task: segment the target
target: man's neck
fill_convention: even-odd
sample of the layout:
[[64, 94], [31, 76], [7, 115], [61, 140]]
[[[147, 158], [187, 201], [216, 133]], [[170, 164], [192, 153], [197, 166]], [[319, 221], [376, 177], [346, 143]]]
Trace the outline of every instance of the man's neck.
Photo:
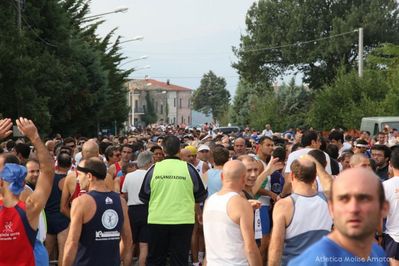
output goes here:
[[96, 190], [94, 191], [103, 192], [108, 192], [110, 191], [107, 187], [104, 181], [103, 180], [101, 181], [95, 181], [90, 183], [89, 187], [89, 191]]
[[266, 163], [268, 159], [270, 156], [263, 154], [265, 153], [259, 152], [258, 151], [257, 155], [259, 159]]
[[215, 165], [213, 169], [222, 170], [223, 169], [223, 165]]
[[370, 236], [364, 239], [353, 239], [343, 236], [339, 231], [335, 230], [327, 236], [337, 244], [351, 253], [361, 258], [367, 258], [370, 256], [373, 242], [375, 241], [373, 235]]
[[297, 182], [293, 183], [292, 191], [297, 194], [305, 196], [312, 196], [316, 194], [318, 192], [314, 189], [311, 187], [313, 186], [302, 182], [296, 181]]
[[66, 173], [70, 170], [69, 169], [65, 168], [59, 168], [56, 170], [56, 174], [68, 174]]

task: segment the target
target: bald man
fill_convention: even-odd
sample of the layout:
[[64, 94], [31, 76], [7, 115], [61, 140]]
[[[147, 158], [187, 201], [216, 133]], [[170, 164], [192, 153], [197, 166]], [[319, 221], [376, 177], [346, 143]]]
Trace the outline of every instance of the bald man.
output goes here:
[[371, 169], [370, 160], [365, 154], [361, 153], [355, 153], [350, 159], [349, 164], [351, 168], [360, 167], [367, 168]]
[[[70, 218], [70, 209], [71, 203], [75, 198], [81, 194], [80, 187], [76, 180], [77, 179], [77, 175], [75, 171], [69, 173], [65, 179], [62, 191], [61, 204], [60, 209], [62, 214]], [[90, 139], [82, 145], [82, 159], [87, 159], [95, 157], [99, 157], [99, 146], [94, 140]], [[108, 173], [105, 179], [106, 186], [111, 190], [114, 190], [114, 183], [112, 178]]]
[[246, 169], [243, 163], [237, 160], [233, 160], [226, 163], [223, 168], [222, 179], [223, 186], [221, 190], [213, 195], [206, 201], [203, 214], [203, 221], [206, 249], [207, 258], [208, 265], [262, 265], [261, 257], [259, 251], [255, 242], [253, 222], [254, 217], [252, 208], [249, 202], [238, 194], [243, 190], [245, 183]]
[[333, 182], [329, 204], [329, 209], [334, 221], [335, 230], [327, 236], [317, 242], [295, 259], [291, 261], [289, 265], [336, 265], [340, 264], [367, 265], [388, 265], [388, 259], [382, 249], [375, 241], [375, 233], [383, 218], [387, 215], [389, 207], [384, 194], [384, 190], [378, 177], [369, 169], [357, 167], [348, 169], [342, 172]]
[[313, 185], [316, 179], [317, 173], [317, 167], [314, 162], [306, 158], [300, 158], [293, 161], [291, 165], [291, 171], [289, 175], [292, 183], [292, 189], [293, 193], [288, 197], [282, 199], [276, 202], [273, 213], [273, 226], [269, 249], [268, 265], [286, 265], [289, 261], [298, 256], [308, 247], [326, 235], [331, 231], [332, 224], [332, 220], [329, 214], [327, 200], [325, 194], [321, 192], [317, 192]]

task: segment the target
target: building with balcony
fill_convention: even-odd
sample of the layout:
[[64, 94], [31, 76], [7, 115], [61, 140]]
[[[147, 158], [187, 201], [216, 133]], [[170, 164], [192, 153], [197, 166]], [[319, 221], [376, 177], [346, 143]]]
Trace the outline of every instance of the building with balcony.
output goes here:
[[164, 82], [152, 79], [132, 79], [127, 82], [128, 94], [128, 102], [130, 111], [129, 116], [127, 121], [129, 126], [140, 126], [144, 124], [142, 118], [145, 115], [148, 108], [146, 96], [148, 94], [154, 108], [155, 113], [157, 117], [157, 123], [160, 124], [188, 125], [192, 123], [191, 106], [191, 102], [192, 90], [188, 88], [172, 84], [168, 81]]

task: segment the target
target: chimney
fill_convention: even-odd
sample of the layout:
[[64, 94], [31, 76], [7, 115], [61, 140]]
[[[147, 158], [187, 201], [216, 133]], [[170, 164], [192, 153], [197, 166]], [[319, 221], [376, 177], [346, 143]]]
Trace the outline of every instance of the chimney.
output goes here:
[[171, 80], [167, 79], [166, 84], [169, 85], [170, 85], [170, 81]]

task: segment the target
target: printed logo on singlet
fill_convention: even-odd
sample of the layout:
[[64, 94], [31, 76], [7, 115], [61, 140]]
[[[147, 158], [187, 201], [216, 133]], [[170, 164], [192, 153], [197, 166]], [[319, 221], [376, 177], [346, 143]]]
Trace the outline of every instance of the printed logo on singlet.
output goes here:
[[8, 221], [4, 223], [4, 226], [0, 234], [0, 241], [15, 240], [20, 237], [20, 232], [14, 232], [13, 226], [13, 222], [12, 221]]
[[113, 204], [113, 201], [110, 197], [106, 197], [105, 202], [107, 204]]
[[115, 228], [117, 224], [119, 219], [118, 215], [116, 211], [112, 209], [109, 209], [105, 211], [102, 216], [102, 223], [105, 228], [109, 230], [111, 230]]
[[[119, 219], [118, 213], [114, 210], [112, 209], [108, 209], [103, 213], [101, 221], [102, 221], [102, 224], [106, 229], [111, 230], [115, 228], [117, 226]], [[120, 232], [115, 230], [116, 231], [96, 231], [96, 241], [118, 240], [120, 240]], [[109, 198], [111, 201], [113, 200]], [[109, 203], [107, 204], [111, 204], [113, 203]]]

